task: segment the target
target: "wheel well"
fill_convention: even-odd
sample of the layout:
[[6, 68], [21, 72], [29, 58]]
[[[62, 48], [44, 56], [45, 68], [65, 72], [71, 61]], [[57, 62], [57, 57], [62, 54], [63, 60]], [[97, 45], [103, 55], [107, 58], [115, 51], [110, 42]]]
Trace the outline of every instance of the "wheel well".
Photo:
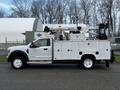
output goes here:
[[22, 51], [15, 51], [11, 53], [8, 59], [8, 63], [9, 62], [14, 58], [12, 57], [23, 57], [25, 61], [28, 61], [29, 60], [27, 54]]
[[86, 54], [82, 56], [81, 59], [82, 60], [86, 58], [93, 58], [91, 59], [96, 60], [95, 56], [91, 54]]

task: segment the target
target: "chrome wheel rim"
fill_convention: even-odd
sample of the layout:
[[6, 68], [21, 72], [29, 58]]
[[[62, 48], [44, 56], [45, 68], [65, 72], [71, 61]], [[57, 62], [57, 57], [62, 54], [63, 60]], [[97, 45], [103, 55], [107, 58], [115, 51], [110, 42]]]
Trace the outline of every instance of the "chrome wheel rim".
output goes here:
[[84, 63], [85, 68], [91, 68], [93, 65], [93, 61], [90, 59], [86, 59], [85, 58]]
[[20, 59], [15, 59], [13, 63], [14, 67], [16, 68], [20, 68], [22, 65], [22, 60]]

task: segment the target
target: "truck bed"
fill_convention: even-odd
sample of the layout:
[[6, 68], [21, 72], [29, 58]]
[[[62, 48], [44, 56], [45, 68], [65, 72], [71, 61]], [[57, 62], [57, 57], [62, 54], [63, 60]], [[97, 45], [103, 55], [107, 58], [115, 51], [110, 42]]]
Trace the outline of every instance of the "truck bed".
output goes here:
[[94, 40], [78, 41], [79, 40], [73, 41], [68, 40], [64, 41], [55, 41], [54, 44], [54, 49], [53, 47], [54, 55], [54, 60], [81, 60], [81, 58], [82, 56], [87, 54], [91, 54], [95, 56], [96, 60], [103, 60], [101, 59], [106, 60], [110, 60], [110, 54], [111, 50], [110, 43], [108, 40]]

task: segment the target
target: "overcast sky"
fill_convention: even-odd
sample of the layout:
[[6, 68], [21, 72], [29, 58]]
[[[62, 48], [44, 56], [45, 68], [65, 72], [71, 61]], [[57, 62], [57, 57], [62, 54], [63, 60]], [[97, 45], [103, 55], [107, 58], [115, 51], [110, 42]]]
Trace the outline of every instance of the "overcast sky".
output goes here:
[[0, 0], [0, 8], [4, 9], [6, 13], [6, 14], [10, 14], [11, 12], [10, 8], [12, 7], [11, 0]]

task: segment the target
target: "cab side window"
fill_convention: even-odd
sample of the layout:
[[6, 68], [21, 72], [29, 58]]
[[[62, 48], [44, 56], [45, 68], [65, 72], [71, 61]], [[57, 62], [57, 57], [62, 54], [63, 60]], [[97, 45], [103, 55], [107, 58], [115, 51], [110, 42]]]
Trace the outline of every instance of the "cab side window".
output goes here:
[[46, 46], [50, 46], [50, 39], [40, 39], [35, 42], [34, 43], [35, 46], [38, 47]]

